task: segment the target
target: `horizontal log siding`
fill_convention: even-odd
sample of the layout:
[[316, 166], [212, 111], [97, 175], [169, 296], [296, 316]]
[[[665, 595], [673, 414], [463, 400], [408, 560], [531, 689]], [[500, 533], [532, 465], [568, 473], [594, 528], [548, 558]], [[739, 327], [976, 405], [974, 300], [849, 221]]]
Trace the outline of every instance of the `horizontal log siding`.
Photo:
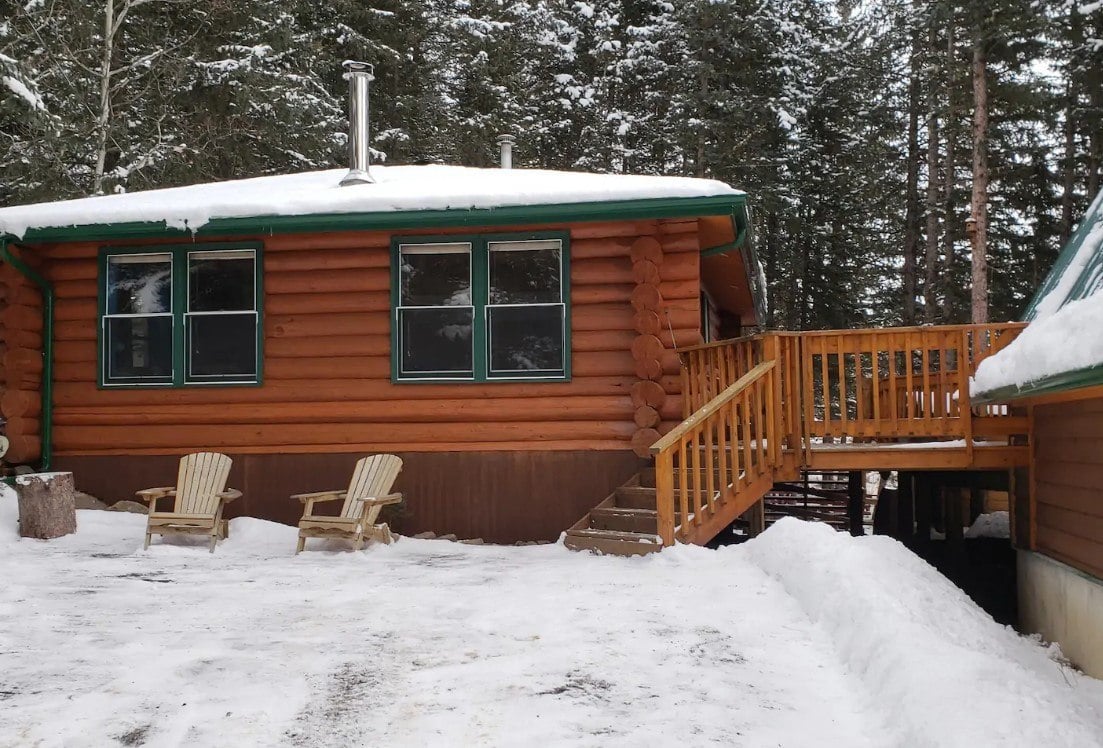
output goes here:
[[[409, 451], [627, 449], [635, 427], [629, 389], [637, 379], [631, 346], [636, 334], [630, 296], [635, 284], [629, 250], [639, 236], [655, 236], [665, 248], [659, 283], [669, 312], [661, 336], [667, 348], [699, 342], [699, 279], [697, 223], [681, 221], [581, 224], [571, 227], [572, 381], [567, 383], [393, 384], [390, 380], [389, 232], [364, 232], [255, 238], [264, 243], [265, 302], [264, 385], [257, 387], [102, 389], [97, 388], [97, 243], [67, 244], [46, 249], [47, 272], [56, 290], [55, 445], [60, 454], [177, 454], [186, 450], [214, 449], [243, 454], [405, 450]], [[677, 421], [680, 413], [678, 359], [671, 349], [663, 357], [662, 385], [669, 395], [660, 413], [666, 428]], [[564, 226], [533, 226], [522, 230], [562, 230]]]
[[1039, 406], [1034, 410], [1035, 484], [1036, 550], [1097, 577], [1103, 578], [1103, 398], [1090, 400]]
[[[41, 378], [43, 367], [43, 338], [42, 295], [38, 288], [7, 263], [0, 263], [0, 416], [6, 419], [5, 433], [11, 443], [4, 459], [10, 463], [33, 462], [41, 457], [41, 411], [42, 405]], [[41, 270], [40, 259], [27, 253], [15, 252], [32, 268]]]

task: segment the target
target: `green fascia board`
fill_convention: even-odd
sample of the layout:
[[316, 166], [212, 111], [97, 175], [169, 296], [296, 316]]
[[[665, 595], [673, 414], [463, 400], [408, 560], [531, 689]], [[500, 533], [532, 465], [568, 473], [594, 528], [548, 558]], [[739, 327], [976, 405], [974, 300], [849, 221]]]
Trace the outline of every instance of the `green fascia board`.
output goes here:
[[[1095, 227], [1103, 222], [1103, 189], [1095, 198], [1074, 233], [1059, 255], [1054, 265], [1023, 313], [1022, 321], [1031, 321], [1036, 317], [1038, 303], [1056, 288], [1085, 243]], [[1098, 282], [1089, 288], [1088, 281], [1091, 277], [1098, 278], [1103, 270], [1103, 248], [1100, 248], [1084, 267], [1079, 270], [1079, 276], [1068, 294], [1068, 301], [1086, 298], [1097, 290]]]
[[971, 399], [971, 404], [978, 405], [1001, 403], [1064, 392], [1103, 384], [1103, 365], [1096, 365], [1050, 376], [1019, 386], [1011, 385], [975, 395]]
[[140, 222], [54, 227], [28, 230], [22, 238], [10, 237], [21, 245], [66, 241], [94, 241], [136, 239], [175, 236], [201, 237], [384, 229], [389, 230], [459, 227], [505, 226], [526, 224], [698, 217], [705, 215], [728, 215], [746, 205], [746, 196], [742, 194], [704, 197], [668, 198], [515, 206], [481, 209], [457, 209], [356, 213], [334, 213], [299, 215], [278, 215], [213, 219], [195, 230], [167, 226], [164, 222]]

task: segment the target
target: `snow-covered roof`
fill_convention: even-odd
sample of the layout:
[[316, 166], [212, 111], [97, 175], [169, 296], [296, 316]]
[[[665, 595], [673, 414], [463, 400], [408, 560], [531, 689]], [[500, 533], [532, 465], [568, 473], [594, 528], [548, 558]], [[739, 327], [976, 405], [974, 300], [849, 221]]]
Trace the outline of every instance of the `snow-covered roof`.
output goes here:
[[1103, 191], [1096, 198], [1023, 316], [1030, 323], [1020, 336], [1003, 350], [983, 361], [978, 368], [972, 387], [972, 396], [987, 399], [994, 393], [1005, 399], [1059, 389], [1103, 383]]
[[735, 197], [744, 194], [719, 181], [696, 178], [601, 174], [527, 169], [486, 169], [440, 165], [371, 167], [375, 184], [340, 187], [339, 183], [347, 170], [341, 169], [254, 178], [22, 206], [0, 208], [0, 233], [22, 238], [28, 230], [135, 223], [163, 223], [167, 228], [196, 231], [214, 219], [343, 214], [381, 214], [421, 211], [491, 209], [508, 207], [617, 202], [667, 198]]

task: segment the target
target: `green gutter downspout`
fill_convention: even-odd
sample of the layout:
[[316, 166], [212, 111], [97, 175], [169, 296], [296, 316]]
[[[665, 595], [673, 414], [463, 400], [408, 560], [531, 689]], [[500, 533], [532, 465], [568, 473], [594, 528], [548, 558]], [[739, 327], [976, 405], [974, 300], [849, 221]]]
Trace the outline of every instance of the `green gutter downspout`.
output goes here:
[[9, 247], [11, 236], [0, 236], [0, 260], [7, 262], [26, 278], [39, 287], [43, 295], [43, 322], [44, 358], [42, 374], [41, 451], [39, 472], [45, 472], [50, 469], [52, 457], [52, 424], [53, 402], [52, 396], [53, 374], [53, 337], [55, 295], [51, 286], [43, 277], [10, 252]]

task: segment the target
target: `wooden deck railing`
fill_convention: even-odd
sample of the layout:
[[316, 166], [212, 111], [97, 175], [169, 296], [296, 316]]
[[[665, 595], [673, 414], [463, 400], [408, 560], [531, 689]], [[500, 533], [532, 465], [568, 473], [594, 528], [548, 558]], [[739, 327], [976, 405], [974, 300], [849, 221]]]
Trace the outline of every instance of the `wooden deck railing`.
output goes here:
[[[656, 481], [658, 532], [665, 546], [672, 545], [675, 540], [692, 541], [694, 531], [716, 518], [723, 518], [731, 514], [734, 506], [741, 506], [747, 494], [781, 462], [783, 422], [776, 394], [778, 366], [774, 360], [755, 366], [652, 446], [656, 461]], [[745, 510], [745, 506], [725, 522], [729, 522]]]
[[990, 409], [973, 414], [969, 398], [969, 382], [980, 361], [1006, 346], [1024, 327], [1020, 323], [846, 331], [807, 332], [801, 334], [804, 431], [806, 438], [894, 439], [911, 437], [942, 438], [971, 438], [974, 415], [1004, 416], [1007, 410]]
[[665, 545], [691, 539], [702, 524], [726, 518], [732, 507], [743, 507], [778, 467], [809, 463], [812, 442], [836, 440], [963, 439], [971, 455], [975, 424], [985, 422], [986, 433], [998, 433], [989, 423], [1010, 420], [1006, 407], [971, 408], [968, 386], [979, 362], [1010, 344], [1026, 325], [1019, 323], [767, 334], [712, 343], [681, 350], [684, 421], [652, 446], [656, 469], [659, 533]]

